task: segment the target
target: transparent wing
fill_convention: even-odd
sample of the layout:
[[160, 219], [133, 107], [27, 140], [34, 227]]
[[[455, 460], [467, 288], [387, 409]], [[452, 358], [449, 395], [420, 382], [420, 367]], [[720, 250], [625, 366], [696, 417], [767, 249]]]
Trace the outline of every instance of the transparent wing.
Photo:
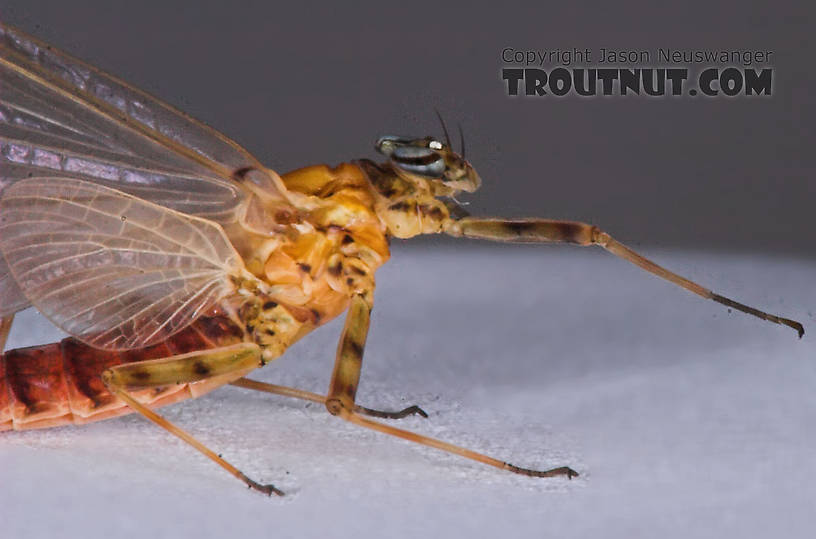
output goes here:
[[221, 223], [234, 222], [247, 197], [246, 191], [232, 178], [236, 171], [253, 169], [254, 173], [269, 176], [269, 184], [285, 192], [277, 176], [263, 167], [247, 152], [228, 138], [170, 106], [120, 80], [67, 55], [11, 27], [0, 24], [0, 192], [9, 185], [26, 177], [56, 175], [100, 183], [166, 207]]
[[10, 274], [9, 269], [2, 254], [0, 254], [0, 318], [12, 315], [18, 311], [27, 308], [30, 304]]
[[[266, 193], [286, 205], [285, 189], [278, 176], [264, 168], [242, 148], [219, 133], [159, 100], [16, 29], [0, 23], [0, 197], [7, 187], [25, 178], [55, 176], [78, 179], [105, 185], [168, 208], [226, 225], [240, 219], [252, 201], [246, 190], [232, 179], [234, 172], [251, 169], [251, 174], [245, 174], [252, 182], [264, 186]], [[28, 302], [10, 274], [5, 261], [0, 260], [0, 315], [5, 316], [28, 306]]]
[[15, 281], [26, 298], [58, 327], [95, 347], [107, 349], [127, 349], [147, 346], [163, 341], [235, 291], [230, 276], [242, 275], [244, 264], [219, 225], [199, 218], [182, 214], [101, 185], [71, 178], [49, 177], [21, 180], [8, 187], [0, 199], [0, 250]]

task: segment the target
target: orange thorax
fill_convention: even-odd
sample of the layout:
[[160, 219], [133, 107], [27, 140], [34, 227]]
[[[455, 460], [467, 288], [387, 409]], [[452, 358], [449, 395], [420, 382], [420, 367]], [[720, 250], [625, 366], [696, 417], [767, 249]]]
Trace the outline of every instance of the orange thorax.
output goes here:
[[345, 163], [333, 168], [323, 165], [312, 166], [296, 170], [281, 176], [286, 188], [294, 194], [304, 195], [311, 209], [298, 212], [279, 239], [281, 243], [270, 252], [264, 263], [261, 275], [272, 287], [273, 297], [283, 303], [297, 319], [319, 325], [339, 315], [347, 307], [351, 287], [359, 286], [361, 278], [373, 280], [373, 272], [390, 257], [384, 226], [375, 212], [375, 195], [364, 173], [355, 165]]

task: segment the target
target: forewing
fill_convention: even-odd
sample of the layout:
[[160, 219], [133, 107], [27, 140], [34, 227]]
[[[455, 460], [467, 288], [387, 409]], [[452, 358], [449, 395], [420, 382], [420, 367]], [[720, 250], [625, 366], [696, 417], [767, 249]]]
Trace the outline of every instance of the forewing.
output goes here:
[[5, 261], [4, 257], [0, 253], [0, 318], [9, 316], [29, 306], [30, 304], [14, 280]]
[[92, 346], [107, 349], [128, 349], [148, 346], [163, 341], [235, 291], [230, 277], [243, 274], [243, 263], [218, 224], [182, 214], [101, 185], [69, 178], [48, 177], [22, 180], [7, 188], [0, 199], [0, 250], [16, 283], [27, 299], [57, 326]]
[[279, 196], [283, 199], [285, 190], [277, 176], [263, 167], [245, 150], [221, 134], [157, 99], [16, 29], [0, 24], [0, 192], [9, 185], [26, 177], [56, 175], [100, 183], [166, 207], [221, 223], [235, 221], [248, 195], [232, 176], [238, 171], [252, 169], [269, 177], [271, 184], [280, 190]]

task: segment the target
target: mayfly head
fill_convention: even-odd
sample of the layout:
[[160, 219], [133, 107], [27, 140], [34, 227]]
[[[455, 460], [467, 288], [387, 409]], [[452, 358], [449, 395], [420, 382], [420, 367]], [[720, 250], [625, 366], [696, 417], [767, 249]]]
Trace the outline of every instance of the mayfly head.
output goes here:
[[453, 151], [449, 143], [444, 143], [433, 137], [413, 138], [394, 136], [382, 136], [376, 143], [375, 147], [378, 152], [388, 157], [396, 172], [401, 176], [419, 183], [428, 182], [437, 196], [454, 196], [460, 191], [473, 192], [479, 188], [481, 181], [473, 167], [460, 155]]

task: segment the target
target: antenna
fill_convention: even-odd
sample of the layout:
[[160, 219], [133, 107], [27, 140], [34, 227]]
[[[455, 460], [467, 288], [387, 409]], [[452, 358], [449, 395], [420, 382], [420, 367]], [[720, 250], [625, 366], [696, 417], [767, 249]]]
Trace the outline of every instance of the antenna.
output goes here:
[[434, 110], [441, 124], [445, 138], [448, 148], [451, 148], [451, 143], [447, 129], [444, 121], [441, 115], [438, 110], [439, 109], [434, 108]]

